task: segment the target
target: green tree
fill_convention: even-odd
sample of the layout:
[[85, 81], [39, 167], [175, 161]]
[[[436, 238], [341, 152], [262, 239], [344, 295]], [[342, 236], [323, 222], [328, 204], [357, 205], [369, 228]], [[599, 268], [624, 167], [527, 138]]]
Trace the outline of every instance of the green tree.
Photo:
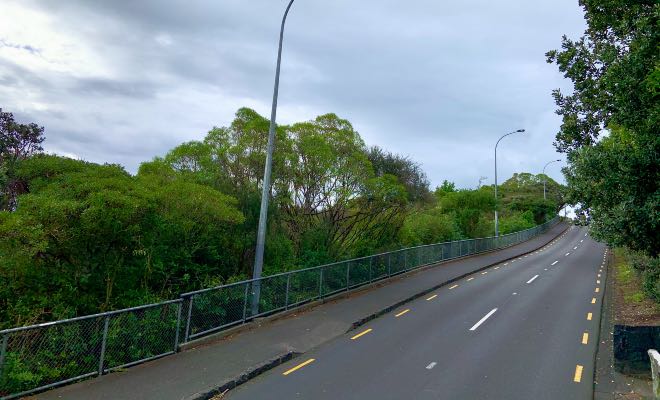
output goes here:
[[660, 136], [658, 132], [660, 112], [660, 32], [659, 26], [660, 3], [650, 0], [581, 0], [588, 28], [585, 34], [575, 41], [564, 36], [561, 50], [547, 52], [547, 62], [556, 63], [559, 69], [573, 84], [573, 93], [566, 95], [555, 89], [553, 94], [563, 121], [555, 143], [557, 150], [568, 153], [569, 166], [565, 170], [569, 187], [568, 199], [575, 204], [581, 204], [591, 218], [593, 235], [614, 245], [624, 245], [657, 257], [660, 247], [660, 190]]
[[382, 176], [386, 174], [395, 176], [400, 183], [406, 188], [408, 201], [415, 203], [425, 203], [432, 202], [433, 198], [429, 189], [429, 181], [419, 164], [406, 157], [386, 151], [376, 145], [368, 149], [368, 158], [371, 163], [376, 176]]
[[0, 308], [0, 322], [16, 324], [61, 318], [130, 306], [174, 296], [182, 291], [196, 289], [221, 278], [227, 279], [236, 272], [233, 259], [227, 249], [231, 241], [231, 227], [244, 221], [242, 215], [235, 207], [236, 200], [209, 187], [177, 179], [170, 181], [159, 176], [132, 177], [117, 165], [100, 165], [53, 156], [35, 156], [23, 161], [16, 175], [26, 184], [27, 192], [19, 197], [19, 205], [14, 212], [0, 212]]
[[43, 135], [44, 128], [33, 123], [25, 124], [17, 123], [14, 119], [12, 113], [4, 112], [0, 109], [0, 210], [12, 210], [16, 208], [16, 204], [17, 196], [25, 190], [21, 181], [16, 179], [16, 171], [19, 163], [26, 158], [43, 150], [41, 145], [45, 139]]

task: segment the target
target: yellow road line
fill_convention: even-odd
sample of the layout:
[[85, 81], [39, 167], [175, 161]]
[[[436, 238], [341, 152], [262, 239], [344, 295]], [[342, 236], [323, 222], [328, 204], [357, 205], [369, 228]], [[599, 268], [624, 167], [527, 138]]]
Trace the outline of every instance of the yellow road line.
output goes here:
[[583, 369], [583, 366], [579, 365], [576, 365], [576, 367], [573, 381], [577, 383], [581, 382], [582, 373]]
[[595, 304], [596, 302], [596, 298], [592, 298], [591, 303], [591, 304]]
[[395, 315], [395, 317], [399, 317], [405, 314], [410, 311], [410, 309], [406, 309], [404, 310], [399, 313]]
[[428, 301], [431, 300], [437, 297], [437, 294], [435, 294], [431, 296], [425, 299]]
[[589, 335], [586, 331], [585, 333], [584, 331], [582, 339], [582, 344], [588, 344], [588, 341]]
[[351, 340], [355, 340], [364, 335], [372, 331], [372, 329], [370, 328], [352, 337], [351, 336]]
[[472, 278], [468, 278], [467, 281], [470, 281], [474, 279], [474, 277], [470, 277]]
[[587, 315], [587, 320], [592, 320], [592, 314], [590, 311]]
[[459, 286], [460, 285], [455, 284], [457, 285], [454, 285], [449, 288], [450, 290], [455, 288]]
[[315, 359], [311, 358], [313, 359], [308, 359], [308, 360], [284, 372], [283, 375], [287, 375], [315, 361]]

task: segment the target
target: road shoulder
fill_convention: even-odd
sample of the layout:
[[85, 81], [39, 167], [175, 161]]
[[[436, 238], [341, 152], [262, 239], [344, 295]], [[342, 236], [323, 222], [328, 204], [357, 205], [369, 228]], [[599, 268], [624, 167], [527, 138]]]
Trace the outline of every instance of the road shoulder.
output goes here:
[[[612, 254], [608, 259], [605, 275], [606, 284], [601, 313], [601, 318], [599, 342], [596, 355], [596, 362], [594, 372], [594, 400], [639, 400], [651, 398], [651, 381], [620, 373], [614, 369], [614, 360], [613, 343], [614, 325], [619, 319], [630, 323], [632, 317], [629, 313], [630, 307], [623, 305], [617, 305], [617, 301], [622, 302], [623, 298], [617, 285], [615, 263], [616, 256]], [[617, 311], [622, 315], [617, 316]]]

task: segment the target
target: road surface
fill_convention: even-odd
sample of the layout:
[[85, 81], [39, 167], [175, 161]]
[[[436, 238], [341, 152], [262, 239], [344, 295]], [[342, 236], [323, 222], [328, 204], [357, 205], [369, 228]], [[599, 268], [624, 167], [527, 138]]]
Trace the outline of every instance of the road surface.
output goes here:
[[495, 399], [562, 399], [592, 399], [593, 367], [604, 282], [605, 246], [590, 239], [585, 228], [572, 227], [549, 245], [533, 253], [474, 274], [444, 287], [298, 357], [234, 389], [225, 396], [231, 400], [250, 399]]

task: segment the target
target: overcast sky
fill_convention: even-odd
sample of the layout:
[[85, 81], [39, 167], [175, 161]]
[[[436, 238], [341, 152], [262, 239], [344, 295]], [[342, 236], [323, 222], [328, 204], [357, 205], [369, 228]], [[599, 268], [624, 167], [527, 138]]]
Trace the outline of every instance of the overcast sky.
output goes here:
[[[500, 135], [522, 127], [528, 132], [503, 139], [498, 150], [498, 174], [500, 181], [519, 171], [539, 173], [546, 162], [562, 157], [551, 145], [560, 123], [550, 92], [555, 88], [571, 89], [554, 66], [545, 63], [544, 52], [559, 47], [562, 33], [576, 38], [584, 29], [583, 15], [576, 0], [531, 1], [527, 0], [476, 0], [456, 1], [418, 0], [295, 0], [286, 26], [278, 115], [278, 123], [301, 122], [331, 111], [351, 121], [368, 145], [377, 145], [419, 161], [434, 186], [448, 178], [462, 187], [475, 187], [482, 176], [493, 182], [493, 147]], [[0, 0], [0, 107], [15, 114], [16, 119], [46, 126], [46, 150], [90, 161], [120, 163], [133, 173], [141, 162], [163, 154], [184, 141], [202, 139], [210, 127], [229, 125], [237, 109], [246, 105], [269, 117], [279, 29], [286, 0], [112, 0]], [[563, 181], [558, 163], [546, 170], [551, 177]]]

